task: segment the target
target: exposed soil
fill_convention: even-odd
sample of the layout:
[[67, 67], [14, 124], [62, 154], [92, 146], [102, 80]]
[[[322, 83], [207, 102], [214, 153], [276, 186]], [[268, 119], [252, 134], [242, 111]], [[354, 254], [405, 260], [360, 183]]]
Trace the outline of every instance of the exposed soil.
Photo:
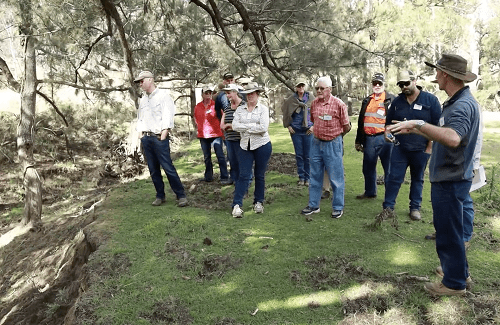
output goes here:
[[[66, 164], [56, 159], [39, 159], [38, 172], [44, 179], [43, 203], [46, 216], [42, 229], [18, 237], [0, 250], [1, 277], [0, 290], [1, 307], [0, 312], [0, 325], [79, 324], [84, 320], [89, 324], [96, 320], [93, 303], [80, 296], [91, 285], [98, 285], [103, 279], [127, 272], [130, 265], [127, 255], [117, 254], [110, 258], [101, 256], [98, 248], [107, 241], [108, 235], [103, 229], [97, 207], [114, 185], [143, 173], [146, 167], [139, 156], [127, 156], [119, 141], [108, 140], [97, 157], [94, 151], [88, 149], [78, 152], [77, 147], [89, 148], [76, 143], [71, 152], [81, 156], [70, 164]], [[345, 316], [342, 324], [369, 324], [412, 323], [408, 316], [390, 311], [399, 306], [410, 293], [421, 289], [422, 281], [406, 276], [380, 277], [355, 265], [356, 256], [341, 256], [334, 259], [325, 256], [310, 258], [304, 262], [308, 270], [304, 275], [295, 270], [290, 272], [290, 280], [297, 285], [306, 286], [319, 290], [327, 290], [354, 281], [366, 288], [366, 293], [358, 297], [343, 299], [342, 306]], [[211, 256], [202, 260], [197, 260], [189, 254], [191, 247], [182, 247], [177, 239], [172, 237], [166, 242], [164, 251], [156, 254], [175, 256], [179, 270], [198, 268], [197, 282], [223, 277], [229, 269], [237, 269], [241, 262], [231, 256]], [[14, 163], [6, 163], [0, 175], [0, 236], [12, 230], [21, 217], [5, 219], [6, 212], [21, 211], [23, 196], [22, 183]], [[190, 205], [206, 209], [228, 209], [232, 200], [232, 190], [222, 190], [218, 180], [208, 183], [189, 180], [184, 184], [191, 196], [212, 198], [208, 200], [190, 200]], [[158, 302], [151, 312], [140, 315], [154, 324], [192, 324], [193, 320], [186, 305], [176, 297], [169, 297], [164, 301]], [[492, 324], [498, 317], [499, 298], [486, 295], [470, 295], [466, 299], [474, 310], [476, 324]], [[272, 154], [268, 170], [294, 176], [296, 171], [294, 154]], [[382, 295], [374, 293], [382, 283], [397, 288], [392, 295]], [[276, 188], [294, 195], [298, 192], [286, 184], [271, 184], [268, 189]], [[425, 306], [416, 306], [421, 312], [417, 324], [431, 324], [426, 317]], [[233, 318], [214, 319], [214, 324], [238, 324]], [[99, 266], [89, 271], [86, 264], [90, 258], [100, 260]], [[308, 307], [312, 309], [322, 307], [319, 303], [312, 302]], [[206, 238], [200, 245], [211, 245], [211, 238]], [[272, 202], [274, 194], [270, 191], [266, 202]], [[492, 246], [498, 246], [491, 235]], [[111, 297], [114, 293], [111, 288], [108, 293]]]
[[[141, 175], [147, 168], [139, 155], [126, 155], [122, 143], [104, 137], [106, 145], [96, 145], [91, 142], [75, 143], [70, 147], [72, 155], [79, 158], [62, 160], [64, 155], [48, 159], [38, 155], [37, 171], [44, 181], [43, 194], [44, 215], [42, 228], [17, 237], [0, 251], [0, 263], [2, 267], [2, 276], [0, 286], [0, 295], [3, 300], [0, 312], [0, 324], [79, 324], [76, 314], [82, 319], [93, 321], [93, 307], [91, 302], [81, 301], [75, 311], [75, 302], [90, 283], [96, 284], [103, 279], [127, 271], [130, 261], [123, 255], [116, 255], [110, 260], [103, 260], [98, 269], [87, 272], [86, 264], [91, 254], [93, 258], [99, 258], [98, 247], [106, 242], [108, 234], [101, 231], [99, 215], [95, 208], [113, 186], [129, 178]], [[13, 218], [0, 217], [0, 235], [8, 233], [21, 221], [24, 195], [21, 178], [13, 160], [5, 163], [0, 176], [0, 216], [17, 215]], [[222, 277], [229, 269], [237, 268], [240, 262], [229, 256], [212, 256], [202, 261], [196, 261], [189, 256], [188, 249], [179, 246], [174, 238], [166, 243], [165, 253], [178, 256], [178, 269], [199, 265], [198, 280], [209, 280], [214, 277]], [[208, 209], [228, 209], [232, 200], [232, 190], [221, 195], [221, 186], [218, 181], [208, 183], [189, 180], [184, 183], [192, 196], [201, 197], [212, 196], [213, 200], [191, 200], [190, 205]], [[172, 297], [167, 301], [158, 304], [157, 308], [144, 317], [154, 323], [165, 323], [190, 324], [192, 320], [180, 301]], [[269, 164], [269, 170], [294, 175], [295, 157], [290, 154], [273, 154]], [[231, 319], [222, 319], [219, 324], [235, 324]], [[100, 147], [99, 156], [90, 148]], [[59, 143], [61, 152], [70, 152]], [[174, 160], [183, 154], [173, 154]], [[97, 135], [93, 138], [103, 139], [102, 135]], [[210, 240], [206, 238], [204, 244], [210, 244]]]

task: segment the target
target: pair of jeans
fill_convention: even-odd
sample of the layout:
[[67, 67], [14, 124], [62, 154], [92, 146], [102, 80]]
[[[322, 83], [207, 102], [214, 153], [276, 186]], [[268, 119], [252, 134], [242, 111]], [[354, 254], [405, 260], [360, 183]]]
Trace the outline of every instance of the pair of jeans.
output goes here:
[[466, 280], [469, 275], [464, 243], [464, 222], [463, 217], [464, 203], [469, 195], [471, 181], [463, 180], [461, 181], [433, 182], [431, 185], [431, 198], [433, 210], [433, 222], [436, 232], [436, 250], [439, 257], [444, 274], [442, 282], [446, 287], [454, 289], [461, 290], [466, 287]]
[[235, 141], [231, 140], [225, 140], [225, 142], [227, 150], [227, 155], [230, 165], [230, 178], [234, 181], [235, 185], [238, 181], [240, 172], [238, 156], [241, 155], [238, 153], [242, 150], [240, 147], [240, 141], [238, 140]]
[[463, 224], [464, 230], [463, 241], [466, 242], [470, 241], [473, 233], [473, 226], [474, 214], [473, 201], [470, 195], [470, 193], [465, 200], [463, 204]]
[[[239, 204], [240, 208], [243, 204], [243, 200], [244, 196], [247, 191], [252, 179], [252, 175], [254, 175], [255, 181], [254, 204], [258, 202], [264, 203], [265, 183], [265, 174], [272, 151], [272, 146], [270, 141], [264, 145], [254, 150], [245, 150], [241, 149], [238, 156], [239, 162], [240, 173], [238, 182], [236, 184], [232, 207]], [[254, 170], [252, 174], [252, 168], [255, 162]]]
[[299, 179], [305, 181], [309, 181], [310, 177], [310, 151], [311, 143], [313, 136], [312, 134], [308, 135], [307, 136], [306, 131], [298, 130], [294, 129], [296, 133], [290, 134], [291, 138], [294, 148], [298, 175]]
[[177, 199], [186, 197], [183, 185], [173, 164], [170, 153], [169, 137], [162, 141], [155, 136], [142, 136], [141, 141], [144, 155], [147, 162], [150, 173], [150, 175], [156, 190], [156, 198], [161, 199], [165, 199], [165, 194], [163, 178], [162, 176], [160, 167], [164, 169], [166, 175], [172, 190], [176, 195]]
[[330, 141], [325, 141], [315, 138], [312, 139], [310, 154], [311, 166], [310, 165], [311, 175], [309, 189], [309, 199], [308, 206], [312, 208], [319, 208], [322, 192], [324, 172], [326, 171], [328, 175], [333, 194], [332, 203], [333, 210], [340, 211], [344, 210], [344, 196], [345, 186], [343, 160], [343, 141], [342, 136], [339, 136]]
[[371, 136], [367, 134], [363, 152], [363, 165], [362, 169], [365, 182], [365, 189], [364, 194], [369, 197], [377, 195], [377, 175], [376, 168], [379, 156], [384, 172], [384, 184], [387, 184], [390, 169], [391, 151], [392, 153], [393, 144], [385, 141], [383, 133], [379, 135]]
[[213, 145], [219, 166], [220, 172], [220, 179], [225, 180], [229, 178], [225, 157], [222, 146], [223, 142], [222, 137], [218, 137], [214, 138], [199, 138], [204, 157], [205, 169], [204, 179], [207, 181], [213, 181], [213, 165], [211, 155], [211, 147], [213, 143]]
[[409, 206], [410, 210], [420, 210], [422, 199], [422, 193], [424, 181], [424, 174], [430, 155], [422, 151], [405, 151], [400, 145], [395, 145], [392, 151], [390, 163], [389, 175], [385, 185], [385, 198], [383, 204], [384, 209], [388, 207], [394, 209], [401, 184], [403, 183], [407, 168], [410, 167], [411, 180], [409, 198], [410, 201]]

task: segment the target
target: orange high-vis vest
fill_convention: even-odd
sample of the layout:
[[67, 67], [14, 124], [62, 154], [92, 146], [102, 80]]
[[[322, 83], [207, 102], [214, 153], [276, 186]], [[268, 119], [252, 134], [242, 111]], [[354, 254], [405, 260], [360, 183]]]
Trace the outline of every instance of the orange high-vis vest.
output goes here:
[[384, 91], [379, 97], [375, 97], [375, 93], [370, 96], [371, 98], [369, 103], [368, 103], [364, 117], [364, 128], [365, 134], [370, 135], [378, 134], [384, 132], [385, 128], [386, 117], [387, 113], [385, 108], [384, 103], [386, 96]]

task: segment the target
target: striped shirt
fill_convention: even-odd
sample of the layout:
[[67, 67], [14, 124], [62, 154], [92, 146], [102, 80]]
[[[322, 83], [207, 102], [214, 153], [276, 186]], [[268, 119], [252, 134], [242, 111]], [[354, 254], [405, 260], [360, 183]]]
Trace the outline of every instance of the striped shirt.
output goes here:
[[[233, 122], [235, 110], [233, 109], [229, 106], [224, 109], [224, 123], [227, 124], [232, 124]], [[225, 133], [225, 140], [232, 141], [240, 141], [241, 137], [239, 132], [232, 130], [226, 130]], [[245, 104], [245, 102], [241, 101], [238, 107], [239, 107]]]
[[235, 110], [233, 124], [233, 130], [240, 132], [241, 136], [240, 147], [244, 150], [254, 150], [270, 142], [270, 138], [268, 133], [269, 121], [269, 111], [267, 107], [261, 103], [257, 103], [256, 107], [250, 112], [248, 111], [247, 102], [243, 105], [241, 105]]
[[343, 133], [343, 125], [349, 124], [349, 118], [346, 104], [342, 101], [330, 94], [330, 98], [326, 101], [316, 98], [311, 105], [311, 119], [314, 124], [313, 131], [315, 137], [321, 140], [328, 141], [332, 140]]

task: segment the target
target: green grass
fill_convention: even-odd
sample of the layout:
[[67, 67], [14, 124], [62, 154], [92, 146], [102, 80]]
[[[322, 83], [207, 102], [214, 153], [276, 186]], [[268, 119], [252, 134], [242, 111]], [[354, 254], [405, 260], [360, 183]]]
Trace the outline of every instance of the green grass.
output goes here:
[[[417, 324], [474, 324], [485, 317], [492, 324], [500, 319], [494, 307], [499, 304], [500, 270], [500, 216], [498, 207], [478, 214], [476, 232], [468, 257], [474, 281], [473, 296], [432, 299], [423, 291], [423, 282], [410, 276], [436, 278], [432, 273], [438, 262], [433, 241], [424, 240], [425, 235], [433, 232], [429, 182], [424, 183], [423, 222], [410, 222], [408, 218], [408, 184], [402, 185], [396, 208], [399, 219], [398, 231], [385, 221], [377, 231], [367, 227], [381, 210], [384, 191], [380, 185], [377, 200], [357, 201], [354, 196], [363, 192], [362, 155], [354, 150], [355, 126], [345, 139], [346, 203], [344, 216], [337, 221], [330, 218], [331, 202], [321, 201], [321, 212], [308, 223], [298, 212], [307, 205], [308, 189], [296, 187], [296, 177], [270, 172], [266, 176], [266, 197], [271, 203], [265, 205], [265, 214], [255, 214], [250, 210], [251, 198], [244, 201], [245, 218], [232, 219], [229, 206], [215, 206], [212, 210], [193, 207], [177, 208], [171, 194], [166, 204], [160, 207], [151, 207], [154, 192], [151, 180], [140, 180], [122, 185], [111, 193], [98, 213], [113, 225], [112, 239], [90, 258], [92, 284], [79, 303], [76, 316], [81, 324], [339, 324]], [[203, 172], [202, 154], [197, 139], [181, 148], [187, 153], [174, 162], [183, 180], [192, 179]], [[274, 152], [293, 152], [291, 141], [285, 129], [274, 123], [270, 128]], [[226, 187], [210, 196], [199, 196], [196, 191], [188, 195], [190, 200], [217, 200], [231, 195], [232, 187]], [[499, 190], [495, 187], [473, 195], [479, 200], [493, 191], [495, 198]], [[490, 150], [487, 142], [484, 157], [485, 161], [494, 161]], [[212, 245], [203, 244], [207, 237], [211, 239]]]

